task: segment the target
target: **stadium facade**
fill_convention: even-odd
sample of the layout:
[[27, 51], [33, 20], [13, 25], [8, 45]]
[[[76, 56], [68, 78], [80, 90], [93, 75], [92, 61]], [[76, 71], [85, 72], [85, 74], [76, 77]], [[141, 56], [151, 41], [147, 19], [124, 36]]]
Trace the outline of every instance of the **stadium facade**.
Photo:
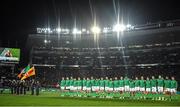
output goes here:
[[88, 77], [92, 76], [96, 78], [103, 77], [114, 77], [127, 76], [131, 78], [143, 76], [147, 77], [152, 75], [156, 76], [160, 75], [165, 76], [175, 76], [176, 80], [179, 81], [180, 69], [180, 26], [174, 26], [166, 27], [160, 27], [150, 28], [128, 31], [120, 33], [113, 32], [109, 33], [93, 34], [79, 34], [75, 35], [71, 34], [30, 34], [28, 40], [28, 46], [31, 50], [30, 58], [30, 62], [36, 67], [37, 77], [41, 79], [42, 83], [51, 84], [55, 83], [63, 77]]

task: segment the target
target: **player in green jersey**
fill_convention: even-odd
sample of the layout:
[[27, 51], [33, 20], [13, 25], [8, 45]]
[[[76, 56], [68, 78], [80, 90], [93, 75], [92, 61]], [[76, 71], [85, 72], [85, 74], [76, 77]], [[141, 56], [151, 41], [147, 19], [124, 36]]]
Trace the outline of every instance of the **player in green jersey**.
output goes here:
[[82, 82], [83, 80], [83, 89], [81, 90], [86, 91], [86, 85], [87, 81], [86, 78], [83, 78]]
[[110, 92], [113, 92], [114, 88], [113, 90], [113, 81], [111, 77], [108, 85], [109, 89], [108, 91]]
[[122, 76], [121, 75], [119, 82], [119, 89], [120, 93], [123, 93], [124, 91], [124, 80]]
[[67, 77], [66, 80], [66, 85], [65, 86], [66, 90], [69, 90], [70, 88], [70, 84], [69, 77]]
[[140, 92], [144, 93], [145, 91], [145, 81], [143, 76], [141, 76], [140, 85]]
[[129, 87], [130, 85], [130, 91], [131, 95], [133, 95], [135, 90], [135, 81], [131, 79], [130, 82]]
[[125, 84], [124, 88], [125, 92], [129, 92], [129, 87], [130, 79], [127, 77], [125, 77], [124, 80], [124, 86]]
[[155, 93], [153, 94], [157, 93], [157, 81], [153, 75], [150, 81], [151, 81], [152, 91], [152, 93]]
[[100, 91], [103, 92], [105, 88], [104, 89], [105, 85], [105, 82], [103, 78], [101, 76], [100, 83]]
[[105, 91], [108, 92], [109, 88], [109, 80], [107, 76], [104, 81], [105, 83]]
[[91, 80], [91, 91], [95, 92], [95, 80], [92, 76], [90, 82]]
[[119, 90], [119, 81], [117, 77], [113, 78], [115, 79], [113, 83], [114, 87], [114, 92], [118, 92]]
[[135, 92], [139, 92], [140, 88], [140, 82], [138, 78], [139, 77], [135, 77]]
[[81, 79], [82, 78], [78, 77], [77, 84], [77, 90], [80, 91], [82, 90], [82, 84], [83, 84]]
[[145, 82], [146, 86], [146, 93], [151, 93], [151, 82], [149, 78], [150, 77], [147, 77]]
[[87, 79], [86, 84], [86, 92], [89, 92], [87, 93], [91, 92], [91, 81], [88, 77]]
[[157, 80], [158, 92], [159, 93], [163, 93], [164, 82], [163, 78], [159, 75], [159, 78]]
[[73, 91], [76, 92], [77, 92], [77, 90], [78, 82], [76, 78], [74, 78], [73, 87]]
[[164, 91], [166, 94], [170, 94], [171, 82], [171, 81], [167, 75], [166, 78], [164, 81]]
[[70, 77], [69, 83], [70, 85], [70, 91], [73, 91], [73, 85], [74, 81], [73, 77]]
[[176, 94], [178, 85], [177, 82], [174, 77], [171, 77], [171, 94], [174, 95]]
[[62, 79], [60, 83], [60, 87], [61, 91], [64, 91], [65, 89], [66, 82], [63, 76]]
[[96, 79], [94, 83], [94, 87], [96, 92], [99, 92], [99, 83], [100, 85], [99, 81], [101, 80], [97, 79]]

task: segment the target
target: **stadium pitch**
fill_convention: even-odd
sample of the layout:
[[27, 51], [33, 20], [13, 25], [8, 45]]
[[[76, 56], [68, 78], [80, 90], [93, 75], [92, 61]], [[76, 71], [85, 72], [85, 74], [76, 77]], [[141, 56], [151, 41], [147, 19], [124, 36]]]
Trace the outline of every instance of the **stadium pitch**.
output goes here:
[[27, 95], [18, 95], [4, 94], [0, 94], [0, 106], [180, 106], [180, 95], [178, 95], [178, 100], [174, 101], [161, 101], [143, 100], [127, 100], [113, 99], [109, 99], [91, 98], [76, 98], [64, 97], [60, 97], [60, 92], [41, 92], [39, 96], [33, 96], [29, 94]]

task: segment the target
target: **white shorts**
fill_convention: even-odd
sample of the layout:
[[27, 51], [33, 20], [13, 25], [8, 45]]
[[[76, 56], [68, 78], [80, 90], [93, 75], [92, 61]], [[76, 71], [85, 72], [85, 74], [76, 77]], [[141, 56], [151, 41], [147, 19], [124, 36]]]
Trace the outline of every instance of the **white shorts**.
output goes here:
[[104, 87], [100, 87], [100, 91], [104, 91]]
[[67, 86], [66, 89], [70, 89], [70, 86]]
[[81, 90], [83, 88], [81, 86], [77, 86], [77, 90]]
[[109, 92], [113, 91], [113, 88], [109, 88], [108, 91], [111, 91]]
[[119, 91], [119, 88], [117, 87], [113, 89], [115, 90], [113, 91]]
[[171, 88], [171, 93], [176, 93], [177, 92], [176, 88]]
[[139, 91], [140, 89], [140, 87], [135, 87], [135, 91]]
[[63, 86], [62, 85], [61, 90], [65, 90], [65, 87]]
[[70, 86], [70, 90], [73, 90], [74, 86]]
[[157, 88], [156, 87], [152, 87], [152, 92], [155, 93], [157, 92]]
[[86, 89], [86, 86], [83, 86], [83, 91], [87, 90]]
[[135, 90], [135, 88], [130, 88], [130, 92], [134, 92]]
[[124, 91], [124, 87], [119, 87], [119, 91]]
[[77, 86], [73, 86], [73, 90], [77, 90]]
[[146, 92], [151, 92], [151, 88], [146, 88]]
[[109, 89], [109, 87], [105, 87], [105, 91], [108, 91]]
[[88, 91], [91, 91], [91, 87], [86, 87], [87, 92]]
[[144, 87], [140, 87], [140, 91], [143, 92], [145, 91], [145, 88]]
[[129, 91], [129, 86], [125, 86], [125, 88], [124, 88], [126, 92]]
[[158, 92], [163, 92], [163, 87], [159, 87], [158, 85]]
[[96, 91], [96, 86], [92, 86], [92, 91]]

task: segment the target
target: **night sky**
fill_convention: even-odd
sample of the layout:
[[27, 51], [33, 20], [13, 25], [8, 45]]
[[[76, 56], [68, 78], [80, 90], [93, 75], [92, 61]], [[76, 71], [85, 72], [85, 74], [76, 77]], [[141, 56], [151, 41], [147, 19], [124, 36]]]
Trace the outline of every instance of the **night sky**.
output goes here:
[[26, 56], [27, 52], [27, 49], [24, 50], [27, 39], [28, 34], [36, 32], [36, 27], [57, 27], [59, 21], [61, 26], [62, 27], [73, 28], [76, 20], [77, 27], [91, 27], [93, 23], [93, 19], [96, 15], [97, 22], [100, 27], [107, 26], [111, 26], [116, 23], [116, 18], [118, 10], [119, 9], [120, 18], [123, 19], [124, 23], [129, 23], [133, 25], [138, 24], [145, 24], [148, 22], [155, 22], [169, 20], [180, 19], [180, 10], [178, 1], [172, 0], [4, 0], [0, 2], [0, 8], [1, 13], [0, 14], [1, 23], [0, 42], [0, 47], [18, 47], [22, 49], [22, 55]]

